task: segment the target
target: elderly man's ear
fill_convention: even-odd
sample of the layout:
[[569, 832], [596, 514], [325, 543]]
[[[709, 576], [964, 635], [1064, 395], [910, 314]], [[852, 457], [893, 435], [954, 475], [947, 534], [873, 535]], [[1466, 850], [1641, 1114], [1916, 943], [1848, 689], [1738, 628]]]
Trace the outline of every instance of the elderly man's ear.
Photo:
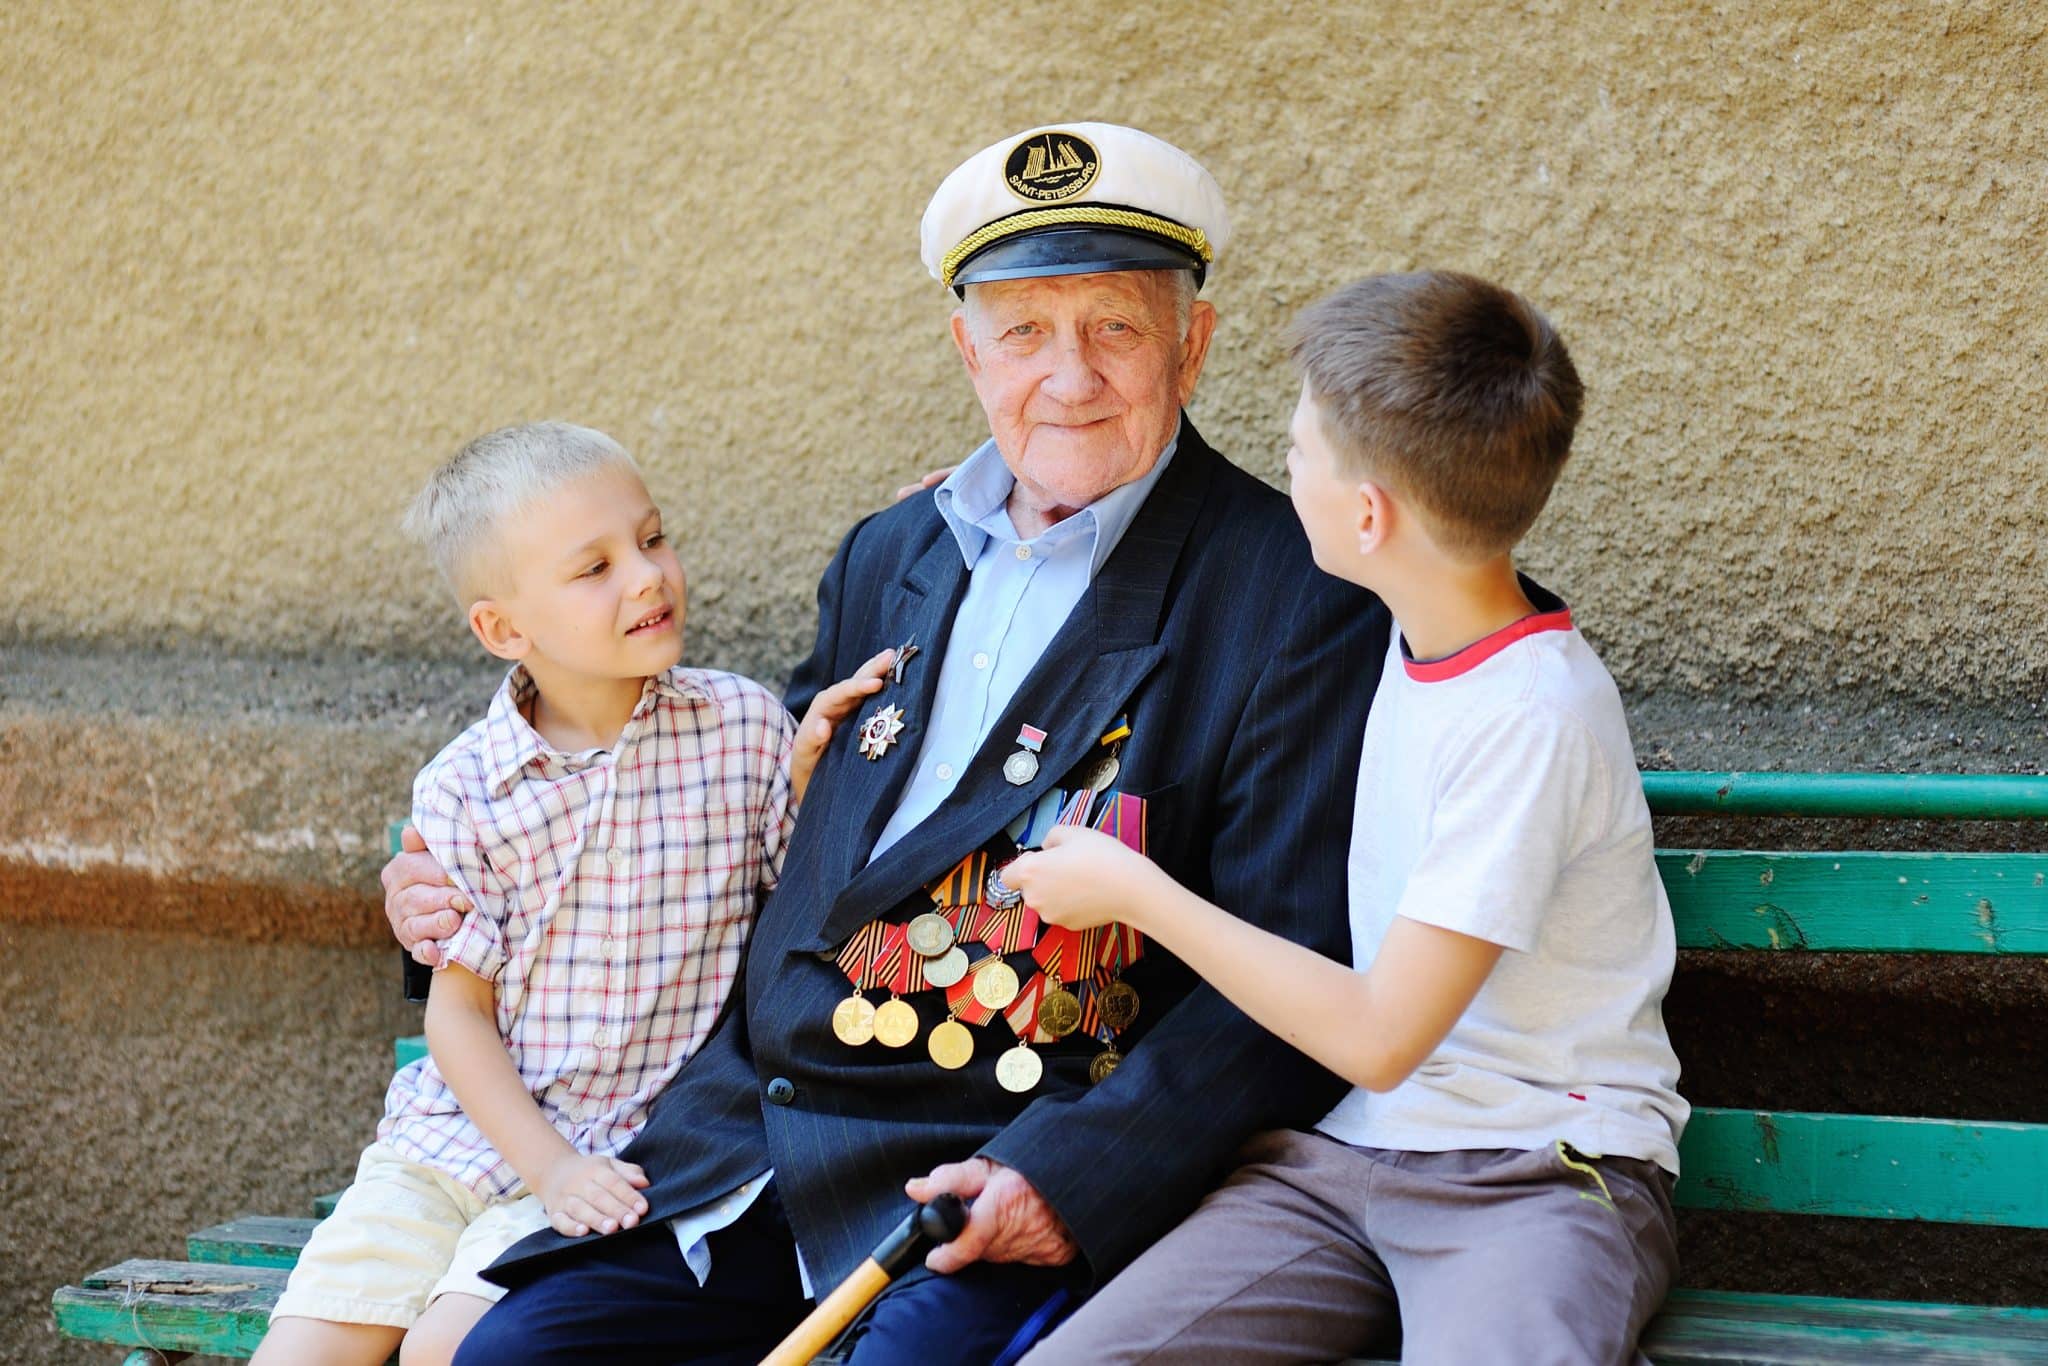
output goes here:
[[1188, 331], [1183, 346], [1181, 361], [1177, 376], [1177, 394], [1180, 405], [1184, 407], [1193, 394], [1217, 325], [1218, 315], [1213, 305], [1205, 300], [1196, 300], [1191, 306]]

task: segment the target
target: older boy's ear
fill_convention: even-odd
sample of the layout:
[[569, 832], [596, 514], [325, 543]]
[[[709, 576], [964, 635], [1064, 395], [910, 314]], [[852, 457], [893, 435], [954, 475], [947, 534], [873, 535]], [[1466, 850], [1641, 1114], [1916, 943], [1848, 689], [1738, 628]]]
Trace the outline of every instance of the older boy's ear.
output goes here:
[[1370, 555], [1383, 546], [1390, 533], [1394, 511], [1392, 501], [1384, 487], [1370, 480], [1359, 483], [1356, 490], [1356, 526], [1358, 537], [1358, 550], [1361, 555]]
[[531, 649], [530, 639], [521, 633], [498, 601], [491, 599], [481, 599], [471, 604], [468, 615], [468, 623], [473, 633], [486, 650], [495, 656], [511, 661], [522, 659]]

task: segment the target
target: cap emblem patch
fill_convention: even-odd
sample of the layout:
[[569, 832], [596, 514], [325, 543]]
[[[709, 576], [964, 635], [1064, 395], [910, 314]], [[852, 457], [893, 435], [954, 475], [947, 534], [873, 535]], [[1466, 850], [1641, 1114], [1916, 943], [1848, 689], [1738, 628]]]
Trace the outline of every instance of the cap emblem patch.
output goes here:
[[1085, 191], [1094, 181], [1100, 169], [1100, 154], [1087, 140], [1068, 132], [1053, 131], [1032, 135], [1012, 149], [1005, 163], [1005, 183], [1013, 194], [1030, 203], [1052, 203], [1068, 199]]

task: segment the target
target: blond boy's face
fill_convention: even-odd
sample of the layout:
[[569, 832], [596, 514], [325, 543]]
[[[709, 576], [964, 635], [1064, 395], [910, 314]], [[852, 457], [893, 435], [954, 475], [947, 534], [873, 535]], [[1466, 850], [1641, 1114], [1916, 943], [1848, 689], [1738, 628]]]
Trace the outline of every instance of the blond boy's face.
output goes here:
[[1316, 564], [1326, 572], [1359, 583], [1361, 479], [1344, 473], [1308, 385], [1304, 383], [1290, 426], [1291, 442], [1287, 457], [1290, 499], [1309, 541]]
[[634, 678], [657, 674], [680, 661], [686, 605], [685, 582], [677, 555], [664, 534], [661, 515], [636, 472], [620, 467], [598, 471], [549, 493], [513, 518], [505, 530], [510, 589], [490, 602], [510, 628], [511, 649], [498, 647], [479, 626], [478, 633], [492, 652], [550, 670], [592, 678]]

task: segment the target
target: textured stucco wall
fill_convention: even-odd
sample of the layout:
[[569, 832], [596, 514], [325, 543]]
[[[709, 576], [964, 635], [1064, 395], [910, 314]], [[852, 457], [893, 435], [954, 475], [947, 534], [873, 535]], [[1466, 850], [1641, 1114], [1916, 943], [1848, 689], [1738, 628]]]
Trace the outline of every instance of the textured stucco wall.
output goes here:
[[902, 473], [955, 456], [978, 427], [942, 332], [945, 301], [915, 262], [914, 226], [931, 186], [964, 153], [1027, 122], [1072, 115], [1134, 121], [1195, 149], [1221, 177], [1241, 230], [1212, 294], [1227, 320], [1196, 414], [1217, 443], [1273, 475], [1290, 391], [1274, 334], [1299, 303], [1360, 272], [1434, 262], [1488, 272], [1531, 292], [1562, 324], [1594, 389], [1577, 461], [1528, 558], [1572, 595], [1627, 686], [1776, 691], [1867, 685], [1919, 695], [2038, 696], [2048, 682], [2048, 635], [2022, 603], [2048, 586], [2036, 487], [2044, 475], [2048, 12], [2035, 5], [1457, 3], [1114, 7], [780, 4], [542, 6], [8, 5], [0, 19], [8, 136], [0, 142], [0, 629], [16, 637], [458, 653], [465, 647], [391, 516], [429, 462], [474, 431], [522, 415], [572, 414], [612, 430], [645, 457], [685, 536], [700, 656], [764, 671], [786, 663], [804, 634], [810, 581], [838, 532]]

